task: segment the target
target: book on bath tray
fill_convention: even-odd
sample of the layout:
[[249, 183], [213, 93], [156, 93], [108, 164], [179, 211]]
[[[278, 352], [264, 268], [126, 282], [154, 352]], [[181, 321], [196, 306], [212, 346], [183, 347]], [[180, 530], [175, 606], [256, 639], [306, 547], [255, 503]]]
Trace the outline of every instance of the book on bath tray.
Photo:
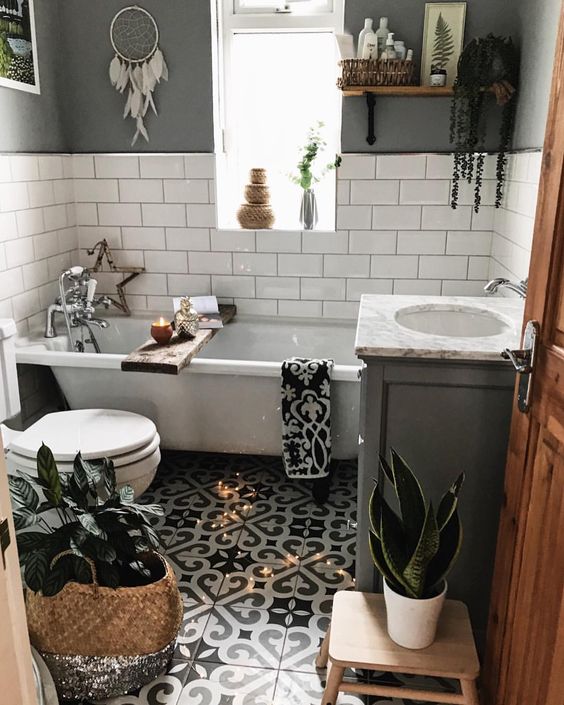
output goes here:
[[[218, 329], [223, 327], [223, 323], [220, 316], [218, 303], [216, 296], [191, 296], [190, 299], [193, 307], [198, 314], [200, 329]], [[180, 297], [174, 297], [173, 302], [174, 313], [180, 309]]]

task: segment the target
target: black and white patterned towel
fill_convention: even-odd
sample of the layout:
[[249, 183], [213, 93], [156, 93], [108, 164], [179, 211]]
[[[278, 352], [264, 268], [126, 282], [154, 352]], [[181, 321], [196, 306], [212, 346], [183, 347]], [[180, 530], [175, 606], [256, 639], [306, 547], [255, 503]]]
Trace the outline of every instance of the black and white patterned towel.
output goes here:
[[320, 359], [289, 358], [282, 363], [282, 381], [281, 385], [282, 405], [283, 460], [286, 473], [290, 478], [323, 478], [329, 475], [331, 455], [330, 392], [331, 376], [334, 360]]

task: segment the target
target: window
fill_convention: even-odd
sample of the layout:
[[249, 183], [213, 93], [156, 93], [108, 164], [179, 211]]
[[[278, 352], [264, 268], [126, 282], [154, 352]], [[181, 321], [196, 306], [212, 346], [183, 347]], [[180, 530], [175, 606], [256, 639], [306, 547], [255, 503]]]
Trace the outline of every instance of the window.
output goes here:
[[[218, 0], [219, 5], [216, 112], [216, 151], [218, 155], [218, 224], [223, 228], [237, 227], [235, 214], [243, 199], [243, 192], [251, 166], [267, 168], [277, 229], [299, 229], [300, 188], [291, 182], [289, 174], [297, 172], [296, 167], [309, 130], [320, 121], [324, 123], [323, 134], [328, 146], [315, 163], [319, 173], [340, 148], [341, 98], [336, 86], [338, 56], [334, 34], [343, 32], [343, 0], [296, 0], [284, 3], [288, 11], [278, 12], [281, 3], [268, 0]], [[316, 187], [319, 213], [318, 229], [330, 230], [335, 228], [335, 173], [330, 171]]]

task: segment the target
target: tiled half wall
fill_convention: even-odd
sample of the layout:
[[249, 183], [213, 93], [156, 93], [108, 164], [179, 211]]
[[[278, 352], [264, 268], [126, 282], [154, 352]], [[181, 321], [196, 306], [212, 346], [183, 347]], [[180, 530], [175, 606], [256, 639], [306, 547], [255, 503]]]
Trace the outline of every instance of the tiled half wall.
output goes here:
[[[84, 266], [93, 262], [85, 251], [103, 237], [108, 239], [118, 263], [145, 267], [147, 271], [127, 287], [131, 308], [169, 312], [171, 295], [213, 293], [225, 301], [234, 301], [242, 313], [269, 315], [355, 317], [361, 293], [480, 295], [489, 275], [526, 276], [541, 154], [525, 153], [511, 156], [505, 208], [493, 213], [495, 158], [488, 158], [484, 188], [484, 205], [479, 214], [472, 212], [473, 188], [463, 184], [458, 210], [449, 207], [451, 155], [346, 155], [338, 174], [336, 232], [320, 232], [216, 230], [215, 223], [215, 157], [209, 154], [0, 156], [0, 316], [15, 316], [21, 333], [42, 318], [41, 311], [56, 298], [56, 278], [60, 270], [79, 258]], [[100, 290], [110, 294], [117, 276], [98, 273]]]
[[[473, 186], [462, 185], [459, 208], [454, 212], [449, 205], [452, 162], [451, 155], [346, 155], [338, 174], [336, 232], [242, 231], [217, 230], [215, 218], [214, 155], [174, 155], [139, 156], [83, 155], [74, 157], [75, 187], [82, 263], [89, 263], [84, 250], [103, 236], [108, 237], [120, 262], [147, 267], [147, 272], [128, 288], [133, 307], [169, 311], [169, 297], [186, 293], [213, 293], [223, 300], [236, 302], [241, 312], [268, 315], [355, 317], [361, 293], [459, 295], [480, 295], [490, 272], [494, 223], [495, 157], [488, 158], [482, 210], [473, 213]], [[110, 288], [111, 277], [100, 277], [102, 288]], [[532, 179], [534, 162], [526, 155]]]
[[29, 324], [43, 322], [42, 311], [57, 297], [57, 275], [78, 259], [78, 246], [71, 156], [65, 155], [0, 155], [0, 317], [16, 319], [20, 334], [26, 334]]
[[525, 279], [528, 275], [541, 164], [542, 152], [526, 152], [512, 155], [509, 162], [508, 177], [505, 188], [504, 200], [501, 208], [496, 211], [494, 217], [490, 274], [491, 278], [500, 276], [515, 280]]

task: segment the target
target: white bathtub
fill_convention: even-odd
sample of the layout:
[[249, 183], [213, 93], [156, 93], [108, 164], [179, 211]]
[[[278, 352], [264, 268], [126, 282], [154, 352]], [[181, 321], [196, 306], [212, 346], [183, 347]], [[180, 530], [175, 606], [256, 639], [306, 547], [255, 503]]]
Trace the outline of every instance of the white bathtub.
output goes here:
[[146, 314], [129, 317], [107, 316], [111, 324], [109, 329], [94, 332], [102, 350], [102, 354], [66, 352], [66, 337], [47, 339], [41, 333], [18, 341], [17, 362], [50, 366], [71, 408], [111, 408], [137, 412], [150, 418], [156, 423], [164, 448], [172, 449], [281, 455], [280, 373], [282, 359], [293, 356], [334, 358], [336, 364], [333, 372], [332, 405], [333, 456], [340, 459], [357, 457], [360, 384], [357, 376], [361, 365], [354, 354], [354, 322], [280, 318], [238, 317], [224, 328], [179, 376], [174, 376], [120, 371], [124, 356], [147, 339], [152, 315]]

